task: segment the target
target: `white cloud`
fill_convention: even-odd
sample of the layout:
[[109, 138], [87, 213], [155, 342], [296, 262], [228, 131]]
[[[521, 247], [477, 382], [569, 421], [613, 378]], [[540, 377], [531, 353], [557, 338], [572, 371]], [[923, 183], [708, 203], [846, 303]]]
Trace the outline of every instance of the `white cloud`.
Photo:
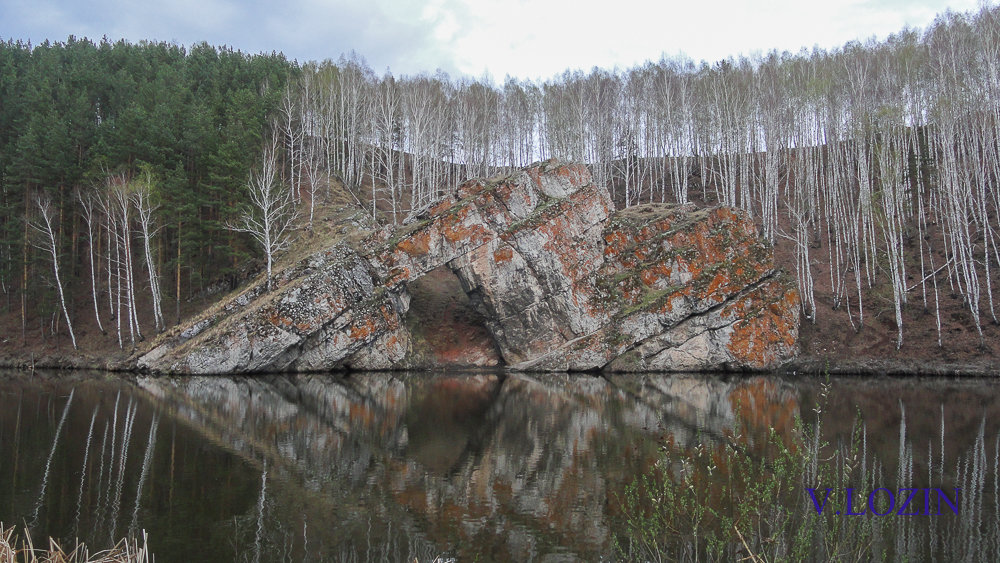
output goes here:
[[956, 11], [976, 10], [977, 0], [954, 0], [947, 4], [937, 0], [828, 0], [819, 4], [794, 0], [710, 2], [627, 0], [376, 0], [362, 4], [345, 0], [289, 0], [281, 5], [267, 0], [174, 0], [148, 4], [124, 0], [100, 0], [86, 4], [70, 0], [0, 0], [0, 37], [63, 40], [70, 34], [79, 36], [176, 41], [185, 45], [204, 40], [253, 52], [278, 50], [299, 61], [335, 58], [354, 49], [379, 72], [390, 66], [398, 75], [443, 70], [477, 76], [486, 71], [496, 77], [548, 78], [567, 69], [624, 68], [683, 52], [695, 60], [713, 61], [743, 53], [837, 47], [848, 41], [876, 36], [882, 38], [906, 25], [924, 27], [949, 6]]
[[[567, 69], [626, 67], [682, 52], [694, 59], [712, 62], [726, 57], [778, 49], [796, 52], [801, 48], [834, 48], [854, 39], [864, 39], [872, 35], [883, 37], [906, 26], [925, 26], [946, 7], [942, 4], [901, 0], [885, 2], [863, 2], [856, 0], [832, 0], [816, 4], [799, 0], [773, 0], [767, 3], [749, 2], [668, 2], [652, 3], [640, 0], [617, 0], [612, 3], [553, 0], [514, 3], [488, 0], [475, 3], [472, 16], [455, 39], [456, 65], [463, 71], [474, 75], [486, 67], [496, 75], [509, 73], [523, 77], [546, 78]], [[957, 10], [975, 9], [975, 0], [951, 4]]]

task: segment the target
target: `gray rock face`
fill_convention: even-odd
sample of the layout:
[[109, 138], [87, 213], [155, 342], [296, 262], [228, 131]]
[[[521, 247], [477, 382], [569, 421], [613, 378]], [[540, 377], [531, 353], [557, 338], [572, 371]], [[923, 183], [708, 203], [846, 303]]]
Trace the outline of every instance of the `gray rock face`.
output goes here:
[[237, 297], [220, 312], [196, 323], [202, 329], [193, 335], [187, 329], [139, 358], [138, 367], [160, 372], [191, 373], [235, 373], [273, 371], [307, 371], [349, 366], [371, 369], [388, 369], [404, 357], [408, 348], [408, 333], [402, 328], [401, 315], [407, 311], [408, 297], [400, 286], [394, 292], [383, 286], [380, 277], [367, 260], [345, 245], [337, 245], [331, 250], [313, 255], [302, 264], [281, 276], [278, 289], [269, 294], [255, 295], [254, 287]]
[[729, 208], [696, 209], [690, 206], [644, 205], [616, 213], [607, 189], [593, 185], [586, 166], [547, 161], [505, 178], [467, 181], [452, 197], [431, 208], [427, 218], [381, 238], [374, 236], [362, 244], [363, 254], [341, 243], [281, 273], [271, 294], [253, 286], [212, 316], [196, 320], [195, 325], [138, 358], [139, 367], [162, 372], [221, 373], [352, 368], [387, 369], [449, 364], [448, 354], [433, 359], [414, 353], [420, 346], [420, 326], [407, 326], [408, 285], [440, 267], [451, 269], [480, 315], [506, 366], [522, 370], [605, 370], [620, 371], [769, 368], [794, 355], [798, 326], [798, 298], [791, 282], [774, 270], [771, 249], [757, 237], [755, 226], [743, 215]]

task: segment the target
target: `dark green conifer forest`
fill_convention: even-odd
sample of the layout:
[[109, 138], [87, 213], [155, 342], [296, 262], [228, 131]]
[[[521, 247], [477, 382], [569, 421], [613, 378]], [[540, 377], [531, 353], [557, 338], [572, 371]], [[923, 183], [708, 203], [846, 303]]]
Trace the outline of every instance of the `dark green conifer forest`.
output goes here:
[[[29, 225], [39, 214], [38, 198], [50, 200], [55, 214], [54, 228], [64, 282], [70, 294], [82, 298], [91, 287], [90, 259], [95, 261], [94, 276], [99, 295], [109, 293], [127, 265], [133, 281], [147, 279], [135, 212], [121, 237], [122, 213], [108, 197], [115, 182], [132, 185], [137, 178], [148, 177], [149, 203], [154, 209], [155, 232], [151, 247], [164, 294], [182, 299], [214, 280], [230, 276], [250, 250], [246, 241], [223, 228], [244, 193], [247, 174], [259, 156], [268, 121], [296, 69], [281, 54], [257, 55], [201, 44], [188, 48], [162, 43], [95, 42], [71, 37], [65, 42], [33, 45], [7, 40], [0, 45], [0, 309], [23, 310], [24, 318], [48, 317], [56, 306], [47, 256], [36, 248], [36, 237]], [[84, 301], [70, 308], [78, 316], [87, 311]], [[121, 251], [127, 242], [134, 254], [128, 262]], [[105, 325], [110, 319], [105, 302], [100, 312]]]

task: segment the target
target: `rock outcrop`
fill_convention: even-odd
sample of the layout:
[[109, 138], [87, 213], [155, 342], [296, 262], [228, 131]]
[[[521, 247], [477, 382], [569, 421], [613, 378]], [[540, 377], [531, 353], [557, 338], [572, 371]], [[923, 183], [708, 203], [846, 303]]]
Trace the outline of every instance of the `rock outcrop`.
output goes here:
[[606, 188], [594, 185], [586, 166], [546, 161], [504, 178], [468, 181], [415, 222], [396, 231], [375, 233], [357, 245], [337, 244], [280, 273], [275, 289], [267, 294], [257, 285], [137, 359], [140, 367], [159, 372], [204, 373], [337, 369], [342, 368], [383, 369], [425, 367], [441, 362], [421, 352], [420, 327], [408, 326], [409, 285], [444, 267], [453, 272], [494, 342], [498, 355], [481, 354], [483, 365], [501, 363], [513, 369], [543, 371], [582, 370], [631, 371], [772, 368], [795, 354], [798, 325], [798, 298], [792, 282], [774, 268], [771, 247], [759, 238], [751, 220], [735, 209], [647, 204], [617, 212]]

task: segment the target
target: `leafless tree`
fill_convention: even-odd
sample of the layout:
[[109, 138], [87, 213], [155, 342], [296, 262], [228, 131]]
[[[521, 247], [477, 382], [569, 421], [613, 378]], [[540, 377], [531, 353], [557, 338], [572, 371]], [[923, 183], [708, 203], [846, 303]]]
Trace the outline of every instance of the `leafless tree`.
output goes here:
[[77, 190], [76, 197], [80, 204], [81, 214], [87, 226], [88, 244], [88, 251], [90, 271], [91, 290], [95, 320], [100, 331], [104, 334], [105, 330], [101, 321], [98, 303], [98, 295], [99, 291], [97, 286], [96, 261], [94, 249], [95, 244], [100, 236], [98, 214], [100, 207], [97, 195], [92, 191]]
[[40, 214], [37, 220], [30, 223], [31, 228], [41, 234], [43, 241], [37, 244], [38, 248], [48, 253], [52, 262], [55, 283], [61, 307], [74, 350], [78, 348], [72, 324], [66, 304], [66, 300], [60, 275], [59, 260], [59, 249], [54, 224], [56, 212], [50, 196], [40, 193], [35, 196], [34, 200]]
[[151, 292], [154, 320], [157, 331], [163, 331], [166, 327], [161, 308], [162, 296], [159, 277], [157, 270], [151, 242], [159, 230], [155, 223], [154, 214], [158, 206], [153, 203], [154, 191], [152, 174], [147, 170], [131, 183], [131, 193], [138, 216], [139, 225], [142, 236], [144, 255], [146, 263]]
[[297, 214], [290, 188], [280, 181], [278, 174], [277, 150], [278, 144], [276, 137], [272, 137], [272, 141], [263, 151], [260, 169], [251, 172], [247, 185], [247, 193], [250, 201], [243, 208], [237, 221], [228, 223], [228, 227], [234, 231], [249, 233], [264, 251], [266, 262], [267, 290], [272, 289], [272, 271], [275, 255], [289, 246]]
[[[315, 137], [329, 178], [338, 174], [360, 200], [361, 184], [370, 185], [372, 215], [383, 200], [393, 215], [423, 208], [465, 175], [480, 177], [549, 157], [586, 162], [596, 182], [607, 185], [620, 205], [652, 201], [685, 203], [696, 196], [746, 210], [759, 225], [764, 238], [791, 243], [805, 314], [816, 320], [818, 299], [847, 310], [849, 322], [860, 331], [871, 314], [871, 288], [880, 283], [891, 287], [897, 346], [902, 344], [905, 310], [918, 291], [924, 308], [933, 309], [940, 327], [940, 284], [945, 284], [964, 301], [980, 334], [983, 318], [997, 319], [994, 294], [1000, 261], [1000, 102], [1000, 8], [985, 6], [976, 14], [943, 14], [924, 32], [906, 29], [884, 41], [851, 42], [841, 48], [728, 59], [711, 65], [674, 57], [623, 71], [566, 72], [542, 83], [506, 79], [499, 89], [487, 79], [450, 81], [444, 74], [378, 78], [357, 54], [303, 70], [299, 108], [297, 122], [304, 135], [283, 135], [295, 170], [278, 173], [301, 179], [318, 177], [308, 156], [310, 137]], [[815, 294], [816, 268], [824, 261], [831, 288], [826, 296]]]

